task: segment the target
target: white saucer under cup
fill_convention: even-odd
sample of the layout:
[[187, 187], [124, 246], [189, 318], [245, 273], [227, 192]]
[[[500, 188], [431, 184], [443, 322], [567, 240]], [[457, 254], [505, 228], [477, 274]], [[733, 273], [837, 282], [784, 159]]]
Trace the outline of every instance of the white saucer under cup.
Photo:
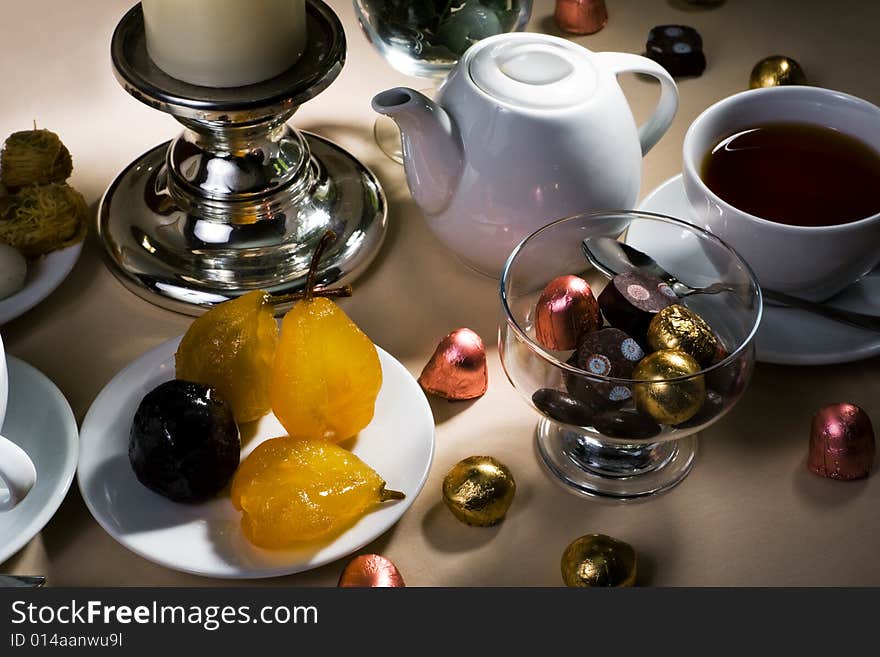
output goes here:
[[[789, 365], [823, 365], [861, 360], [880, 354], [880, 334], [848, 325], [804, 310], [775, 306], [767, 303], [756, 341], [757, 360], [761, 362]], [[659, 186], [645, 197], [637, 209], [675, 217], [695, 224], [695, 218], [685, 193], [681, 175], [677, 175]], [[833, 305], [857, 312], [880, 315], [880, 271], [875, 271], [834, 298]], [[650, 233], [646, 225], [640, 231], [629, 231], [626, 241], [654, 258], [677, 275], [674, 262], [682, 260], [682, 267], [686, 268], [686, 257], [682, 256], [678, 245], [665, 243]]]
[[36, 483], [23, 500], [13, 509], [0, 513], [0, 565], [27, 544], [49, 521], [61, 505], [75, 474], [78, 453], [77, 426], [73, 413], [64, 396], [48, 378], [31, 366], [13, 357], [7, 357], [10, 386], [9, 401], [1, 434], [19, 446], [28, 454], [36, 469]]

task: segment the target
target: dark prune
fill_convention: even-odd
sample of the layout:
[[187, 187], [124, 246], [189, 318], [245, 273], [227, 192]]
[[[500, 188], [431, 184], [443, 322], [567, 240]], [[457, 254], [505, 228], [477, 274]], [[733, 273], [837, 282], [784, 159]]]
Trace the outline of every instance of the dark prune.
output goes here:
[[173, 380], [162, 384], [146, 395], [136, 411], [130, 432], [129, 447], [129, 458], [136, 476], [146, 487], [176, 502], [199, 502], [211, 498], [226, 486], [238, 466], [240, 458], [240, 438], [230, 405], [210, 386], [179, 380]]

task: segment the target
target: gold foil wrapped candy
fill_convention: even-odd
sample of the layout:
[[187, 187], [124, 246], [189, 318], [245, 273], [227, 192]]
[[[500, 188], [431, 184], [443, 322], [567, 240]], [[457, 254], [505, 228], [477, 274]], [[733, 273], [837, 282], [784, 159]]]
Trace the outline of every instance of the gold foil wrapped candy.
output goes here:
[[[701, 409], [706, 397], [706, 388], [703, 376], [692, 376], [699, 373], [701, 369], [699, 363], [687, 353], [677, 350], [661, 350], [653, 353], [642, 360], [633, 372], [633, 379], [647, 382], [634, 385], [633, 395], [638, 409], [654, 418], [660, 424], [676, 425], [685, 422], [694, 416]], [[692, 377], [679, 381], [665, 381], [679, 377]]]
[[635, 583], [637, 572], [637, 560], [635, 550], [627, 543], [602, 534], [589, 534], [579, 538], [570, 544], [563, 553], [561, 561], [561, 570], [564, 583], [569, 587], [632, 587]]
[[656, 314], [650, 323], [647, 335], [649, 343], [654, 350], [681, 350], [695, 358], [704, 367], [712, 363], [719, 347], [718, 341], [710, 326], [698, 314], [679, 304], [675, 304], [665, 308]]
[[457, 463], [447, 474], [442, 485], [443, 500], [455, 517], [463, 523], [474, 526], [492, 526], [503, 520], [514, 498], [516, 487], [514, 477], [506, 466], [490, 456], [472, 456]]
[[72, 161], [70, 153], [55, 133], [45, 129], [33, 130], [16, 132], [9, 136], [0, 155], [0, 180], [7, 189], [12, 190], [28, 186], [64, 182], [72, 173]]
[[763, 59], [756, 64], [751, 72], [749, 85], [750, 89], [789, 85], [803, 85], [807, 84], [806, 76], [802, 68], [794, 59], [781, 55], [775, 55]]

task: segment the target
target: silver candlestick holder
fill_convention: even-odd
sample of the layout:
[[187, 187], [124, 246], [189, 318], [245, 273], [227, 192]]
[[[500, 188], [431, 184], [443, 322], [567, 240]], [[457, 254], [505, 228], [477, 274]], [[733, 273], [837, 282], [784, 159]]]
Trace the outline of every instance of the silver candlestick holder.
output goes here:
[[305, 284], [310, 259], [319, 240], [330, 229], [338, 236], [319, 264], [319, 283], [332, 284], [353, 279], [367, 267], [380, 248], [385, 235], [387, 204], [376, 176], [347, 151], [318, 135], [297, 131], [287, 123], [299, 106], [325, 90], [340, 73], [347, 53], [343, 28], [333, 10], [320, 0], [307, 0], [308, 47], [298, 62], [284, 74], [261, 83], [235, 88], [211, 88], [192, 85], [168, 76], [148, 57], [142, 9], [137, 4], [120, 21], [111, 40], [113, 70], [125, 90], [143, 103], [174, 116], [185, 127], [181, 135], [148, 151], [123, 170], [104, 194], [98, 213], [98, 233], [109, 268], [131, 291], [157, 305], [188, 314], [198, 314], [213, 305], [258, 288], [283, 295], [301, 290]]

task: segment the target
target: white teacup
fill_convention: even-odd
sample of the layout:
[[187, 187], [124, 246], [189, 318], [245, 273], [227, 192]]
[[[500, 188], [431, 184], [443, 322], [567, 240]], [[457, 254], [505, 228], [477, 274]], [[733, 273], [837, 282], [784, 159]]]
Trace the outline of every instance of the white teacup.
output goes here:
[[[5, 485], [9, 492], [8, 496], [4, 495], [0, 500], [0, 512], [10, 510], [23, 500], [36, 482], [36, 470], [33, 463], [26, 453], [16, 444], [0, 436], [0, 479]], [[3, 347], [2, 338], [0, 338], [0, 428], [2, 428], [7, 406], [9, 388], [5, 352]]]
[[[856, 138], [880, 152], [880, 108], [862, 99], [836, 91], [806, 86], [784, 86], [742, 92], [724, 99], [705, 110], [692, 124], [686, 134], [683, 147], [683, 178], [686, 194], [700, 225], [728, 242], [749, 262], [763, 287], [817, 301], [827, 299], [880, 265], [880, 213], [849, 223], [819, 227], [792, 226], [760, 218], [731, 206], [710, 190], [701, 178], [700, 171], [704, 157], [722, 139], [744, 129], [770, 123], [788, 122], [813, 124], [832, 128]], [[797, 193], [797, 189], [779, 193]]]

